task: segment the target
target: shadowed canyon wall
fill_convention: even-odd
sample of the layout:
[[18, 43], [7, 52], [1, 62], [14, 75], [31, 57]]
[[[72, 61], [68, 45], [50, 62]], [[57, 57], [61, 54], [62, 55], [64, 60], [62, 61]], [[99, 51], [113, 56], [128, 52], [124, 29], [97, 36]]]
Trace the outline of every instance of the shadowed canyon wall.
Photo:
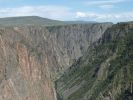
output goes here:
[[77, 25], [55, 26], [48, 27], [38, 26], [30, 26], [12, 27], [14, 26], [8, 27], [0, 27], [0, 100], [56, 100], [56, 94], [53, 82], [56, 79], [71, 65], [80, 57], [85, 53], [90, 44], [96, 41], [100, 38], [107, 28], [111, 26], [113, 24], [109, 23], [105, 23], [101, 24], [91, 24]]
[[85, 54], [68, 68], [60, 78], [56, 81], [56, 85], [55, 86], [57, 91], [58, 97], [62, 98], [58, 100], [133, 100], [133, 48], [133, 22], [126, 22], [124, 23], [119, 23], [114, 25], [110, 28], [107, 29], [99, 40], [93, 43], [88, 49]]

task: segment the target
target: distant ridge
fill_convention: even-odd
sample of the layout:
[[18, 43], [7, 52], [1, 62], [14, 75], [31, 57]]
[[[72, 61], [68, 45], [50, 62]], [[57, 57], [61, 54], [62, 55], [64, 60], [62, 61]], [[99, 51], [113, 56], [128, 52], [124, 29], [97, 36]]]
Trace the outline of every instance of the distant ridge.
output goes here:
[[18, 26], [23, 25], [42, 25], [46, 26], [57, 25], [61, 25], [65, 23], [62, 21], [53, 20], [46, 18], [44, 18], [36, 16], [23, 16], [21, 17], [14, 17], [0, 18], [0, 25], [4, 26], [8, 26], [12, 25], [15, 26], [20, 25]]
[[37, 16], [22, 16], [18, 17], [12, 17], [0, 18], [0, 26], [19, 26], [32, 25], [36, 25], [51, 26], [63, 25], [72, 24], [86, 24], [91, 23], [95, 23], [97, 22], [89, 21], [64, 21], [54, 20], [46, 18], [44, 18]]
[[66, 23], [70, 23], [71, 25], [71, 23], [78, 24], [83, 24], [94, 23], [98, 23], [94, 21], [84, 21], [80, 20], [82, 21], [78, 20], [76, 21], [66, 21]]

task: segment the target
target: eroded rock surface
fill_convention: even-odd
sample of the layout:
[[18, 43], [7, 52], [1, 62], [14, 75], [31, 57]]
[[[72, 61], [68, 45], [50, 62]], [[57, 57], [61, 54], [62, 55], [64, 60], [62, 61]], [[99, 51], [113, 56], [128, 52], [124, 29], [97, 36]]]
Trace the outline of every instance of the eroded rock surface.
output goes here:
[[128, 22], [124, 23], [119, 23], [114, 25], [110, 28], [107, 29], [101, 38], [90, 46], [85, 54], [70, 67], [64, 73], [56, 82], [56, 88], [58, 95], [61, 99], [62, 100], [133, 100], [133, 48], [133, 22]]
[[1, 27], [0, 30], [0, 100], [56, 100], [56, 94], [54, 86], [52, 80], [54, 80], [59, 74], [64, 72], [73, 62], [83, 55], [91, 43], [95, 42], [96, 41], [100, 38], [107, 28], [111, 26], [113, 24], [107, 23], [103, 23], [105, 24], [94, 24], [78, 25], [58, 26], [44, 27], [40, 26], [12, 27], [14, 26], [8, 27]]

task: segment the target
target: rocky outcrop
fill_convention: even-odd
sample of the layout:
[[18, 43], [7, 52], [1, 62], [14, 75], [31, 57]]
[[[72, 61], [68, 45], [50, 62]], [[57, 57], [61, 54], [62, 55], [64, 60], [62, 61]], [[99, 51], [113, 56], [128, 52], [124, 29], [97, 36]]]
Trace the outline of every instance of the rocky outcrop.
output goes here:
[[1, 69], [1, 77], [0, 92], [0, 96], [1, 100], [42, 100], [56, 100], [55, 91], [51, 82], [50, 75], [48, 69], [47, 62], [47, 58], [42, 58], [43, 62], [43, 63], [38, 60], [36, 53], [35, 55], [31, 55], [25, 45], [20, 43], [16, 43], [16, 45], [14, 45], [14, 47], [8, 44], [6, 44], [5, 40], [2, 39], [1, 43], [1, 45], [3, 40], [3, 42], [4, 47], [1, 46], [2, 49], [3, 47], [3, 52], [1, 52], [1, 64], [3, 69]]
[[[68, 68], [74, 62], [85, 53], [86, 50], [88, 49], [89, 45], [96, 41], [100, 38], [107, 28], [112, 26], [112, 24], [110, 23], [104, 23], [102, 24], [92, 24], [74, 25], [64, 26], [52, 27], [48, 27], [48, 30], [50, 33], [51, 34], [46, 37], [45, 37], [52, 49], [51, 53], [46, 53], [49, 54], [54, 55], [55, 60], [54, 59], [50, 61], [56, 61], [56, 62], [51, 63], [54, 64], [52, 68], [55, 68], [54, 71], [59, 73], [62, 72]], [[57, 66], [55, 65], [58, 64]], [[52, 42], [52, 46], [51, 44]], [[48, 51], [47, 49], [46, 51]]]
[[61, 99], [62, 100], [132, 100], [133, 98], [133, 91], [132, 93], [133, 86], [132, 88], [133, 76], [132, 72], [133, 70], [133, 23], [131, 22], [127, 23], [119, 23], [115, 25], [114, 25], [110, 28], [108, 28], [100, 39], [92, 44], [88, 49], [86, 53], [79, 59], [70, 67], [64, 73], [56, 82], [56, 88], [58, 95]]
[[55, 26], [48, 27], [38, 26], [30, 26], [12, 27], [14, 26], [2, 27], [0, 29], [0, 99], [3, 100], [56, 100], [56, 93], [54, 88], [53, 81], [59, 74], [64, 72], [64, 70], [68, 68], [73, 62], [83, 55], [91, 43], [95, 42], [96, 41], [100, 38], [107, 28], [111, 26], [113, 24], [109, 23], [104, 23], [102, 24], [91, 24], [77, 25]]

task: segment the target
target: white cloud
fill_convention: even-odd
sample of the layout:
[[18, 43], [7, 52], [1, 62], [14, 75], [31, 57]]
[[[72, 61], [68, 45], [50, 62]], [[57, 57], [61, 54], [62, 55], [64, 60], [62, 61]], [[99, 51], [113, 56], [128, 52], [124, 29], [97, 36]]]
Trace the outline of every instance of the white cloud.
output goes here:
[[98, 7], [101, 7], [99, 8], [105, 9], [109, 9], [114, 8], [114, 5], [102, 5]]
[[85, 5], [93, 7], [97, 7], [102, 9], [107, 10], [118, 7], [115, 5], [118, 4], [125, 2], [130, 0], [89, 0], [85, 2], [84, 1]]
[[[115, 22], [122, 21], [126, 21], [133, 20], [133, 11], [128, 12], [116, 13], [104, 13], [88, 12], [90, 13], [86, 12], [74, 12], [73, 9], [72, 9], [68, 7], [60, 6], [48, 5], [44, 5], [42, 6], [26, 6], [14, 8], [0, 8], [0, 17], [5, 17], [22, 16], [39, 16], [47, 18], [55, 19], [60, 20], [82, 20], [99, 21], [111, 21]], [[101, 6], [104, 8], [108, 8], [113, 6], [110, 5]]]
[[0, 11], [0, 17], [4, 17], [19, 16], [31, 16], [33, 15], [45, 17], [49, 18], [56, 19], [64, 20], [66, 17], [66, 19], [70, 18], [71, 19], [74, 13], [72, 13], [71, 9], [67, 7], [61, 6], [47, 5], [43, 5], [45, 6], [26, 6], [15, 8], [1, 8]]
[[105, 22], [109, 21], [113, 22], [124, 21], [129, 21], [133, 20], [133, 11], [131, 12], [116, 13], [106, 14], [96, 13], [90, 12], [92, 13], [82, 12], [77, 12], [76, 14], [76, 18], [79, 19], [83, 19], [97, 21], [101, 21]]
[[76, 18], [89, 18], [89, 19], [98, 17], [98, 15], [94, 13], [87, 13], [81, 12], [77, 12], [76, 14]]
[[126, 1], [124, 0], [90, 0], [85, 3], [88, 5], [107, 5], [119, 3]]
[[87, 17], [87, 14], [82, 12], [77, 12], [76, 15], [77, 18], [82, 17]]

